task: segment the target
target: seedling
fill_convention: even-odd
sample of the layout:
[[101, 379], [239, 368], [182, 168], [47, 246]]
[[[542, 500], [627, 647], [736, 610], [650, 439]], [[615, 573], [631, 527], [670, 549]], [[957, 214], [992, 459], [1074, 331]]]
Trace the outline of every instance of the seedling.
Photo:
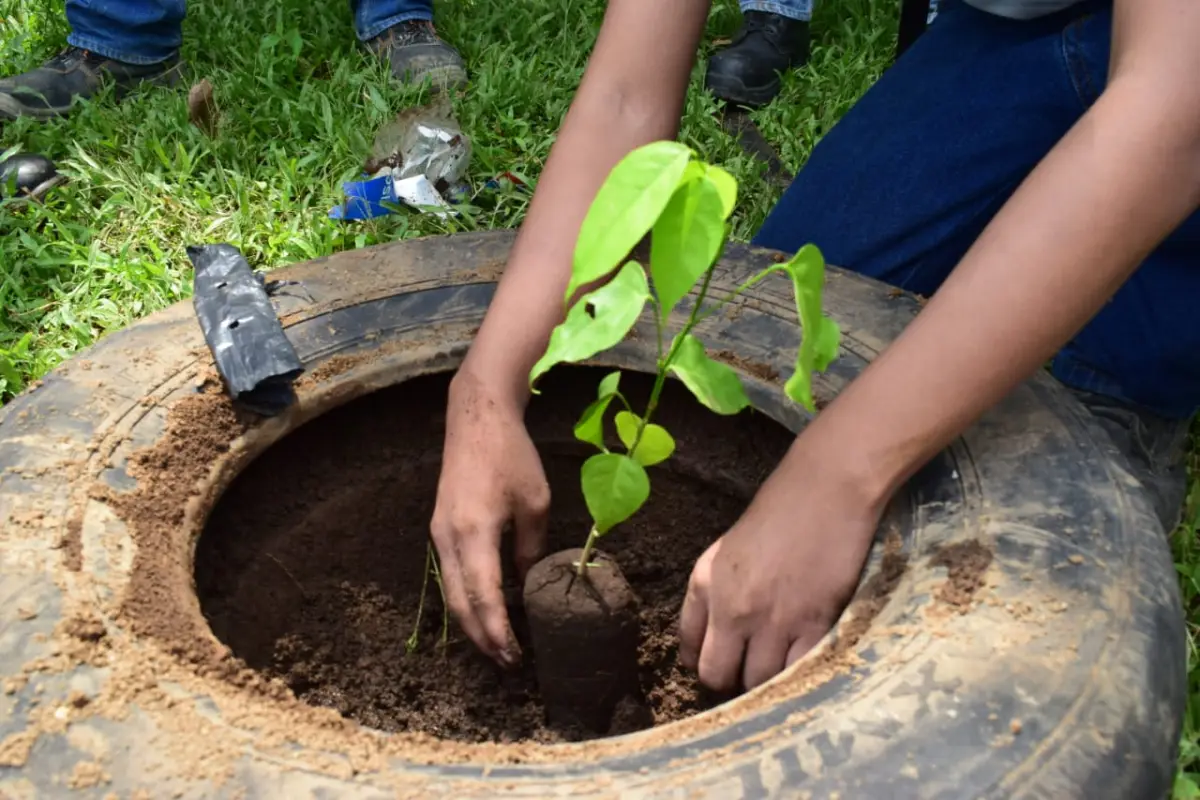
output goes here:
[[[557, 364], [582, 362], [622, 342], [650, 302], [657, 333], [656, 379], [645, 409], [638, 414], [619, 390], [620, 371], [609, 373], [600, 382], [597, 397], [583, 412], [573, 431], [576, 437], [600, 450], [582, 465], [581, 486], [592, 523], [580, 560], [572, 564], [581, 578], [585, 574], [596, 542], [639, 510], [649, 497], [650, 483], [646, 468], [666, 461], [676, 450], [673, 436], [652, 420], [666, 379], [673, 374], [709, 409], [721, 415], [734, 415], [750, 405], [742, 381], [731, 367], [710, 358], [693, 330], [702, 321], [771, 273], [783, 272], [791, 277], [801, 334], [794, 371], [784, 387], [788, 397], [814, 413], [811, 374], [826, 370], [837, 355], [841, 332], [835, 322], [821, 314], [825, 261], [817, 247], [806, 244], [787, 262], [769, 266], [706, 309], [705, 305], [712, 276], [729, 234], [728, 220], [737, 199], [737, 181], [725, 170], [696, 159], [693, 150], [676, 142], [660, 141], [635, 149], [618, 163], [599, 190], [581, 227], [565, 299], [566, 319], [553, 330], [546, 351], [528, 376], [535, 393], [538, 378]], [[667, 342], [669, 315], [699, 281], [700, 287], [682, 328]], [[614, 397], [622, 406], [612, 421], [625, 452], [611, 452], [605, 442], [604, 417]], [[651, 236], [649, 281], [644, 266], [626, 257], [649, 232]], [[577, 292], [607, 278], [607, 282], [572, 301]]]
[[444, 650], [448, 640], [449, 612], [439, 567], [437, 559], [432, 542], [427, 542], [427, 550], [421, 591], [416, 618], [412, 632], [405, 645], [406, 652], [411, 655], [419, 645], [419, 633], [429, 578], [432, 573], [441, 595], [443, 611], [440, 645]]

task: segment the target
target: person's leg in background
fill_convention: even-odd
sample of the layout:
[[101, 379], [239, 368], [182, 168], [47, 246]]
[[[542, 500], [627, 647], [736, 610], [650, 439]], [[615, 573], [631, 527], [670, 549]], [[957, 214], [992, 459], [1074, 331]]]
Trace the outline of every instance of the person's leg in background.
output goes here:
[[113, 81], [115, 94], [120, 98], [141, 83], [174, 84], [180, 77], [178, 52], [182, 37], [182, 23], [186, 13], [185, 0], [66, 0], [66, 15], [71, 28], [67, 49], [32, 71], [0, 80], [0, 119], [24, 116], [47, 118], [66, 113], [76, 97], [88, 98], [96, 94], [107, 79]]
[[810, 22], [815, 0], [741, 0], [740, 7], [743, 14], [743, 24], [729, 45], [712, 56], [707, 64], [706, 87], [717, 97], [739, 105], [756, 106], [768, 103], [778, 94], [781, 85], [780, 74], [807, 62], [810, 49]]
[[[936, 21], [824, 137], [754, 239], [755, 244], [792, 253], [810, 241], [821, 248], [829, 262], [926, 296], [934, 293], [1013, 191], [1090, 106], [1106, 83], [1112, 3], [1095, 0], [1043, 19], [1020, 23], [985, 14], [956, 0], [942, 0]], [[1185, 491], [1183, 460], [1189, 418], [1200, 402], [1200, 324], [1186, 306], [1200, 293], [1200, 218], [1197, 214], [1160, 246], [1092, 321], [1055, 357], [1052, 372], [1090, 411], [1150, 493], [1167, 530], [1176, 525]]]
[[463, 60], [457, 50], [438, 36], [433, 24], [433, 0], [351, 0], [357, 36], [368, 48], [389, 65], [393, 76], [402, 83], [419, 84], [428, 81], [436, 91], [458, 88], [466, 82], [467, 76]]

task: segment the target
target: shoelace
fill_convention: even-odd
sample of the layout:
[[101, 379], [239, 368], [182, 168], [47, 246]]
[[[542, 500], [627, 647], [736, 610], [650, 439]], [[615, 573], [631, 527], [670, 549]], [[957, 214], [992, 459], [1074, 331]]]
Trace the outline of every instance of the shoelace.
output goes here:
[[732, 43], [736, 44], [742, 42], [753, 34], [760, 34], [764, 40], [781, 53], [785, 50], [780, 41], [784, 24], [782, 19], [773, 15], [767, 15], [755, 12], [749, 12], [744, 15], [743, 26]]

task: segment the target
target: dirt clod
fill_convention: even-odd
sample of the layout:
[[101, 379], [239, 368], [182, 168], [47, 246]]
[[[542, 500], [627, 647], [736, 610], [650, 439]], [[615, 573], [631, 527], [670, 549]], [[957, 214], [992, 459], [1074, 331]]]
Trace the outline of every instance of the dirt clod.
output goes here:
[[969, 609], [976, 593], [984, 582], [984, 576], [993, 559], [992, 551], [977, 539], [939, 547], [931, 556], [930, 565], [946, 567], [948, 574], [947, 580], [936, 593], [937, 600], [963, 613]]

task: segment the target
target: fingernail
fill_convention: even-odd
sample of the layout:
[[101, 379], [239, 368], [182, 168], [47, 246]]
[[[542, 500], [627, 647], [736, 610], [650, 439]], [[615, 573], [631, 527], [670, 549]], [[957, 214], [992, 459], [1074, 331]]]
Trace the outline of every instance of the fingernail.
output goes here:
[[511, 646], [500, 651], [500, 658], [506, 667], [513, 668], [519, 665], [521, 661], [521, 654], [519, 649], [514, 650]]

